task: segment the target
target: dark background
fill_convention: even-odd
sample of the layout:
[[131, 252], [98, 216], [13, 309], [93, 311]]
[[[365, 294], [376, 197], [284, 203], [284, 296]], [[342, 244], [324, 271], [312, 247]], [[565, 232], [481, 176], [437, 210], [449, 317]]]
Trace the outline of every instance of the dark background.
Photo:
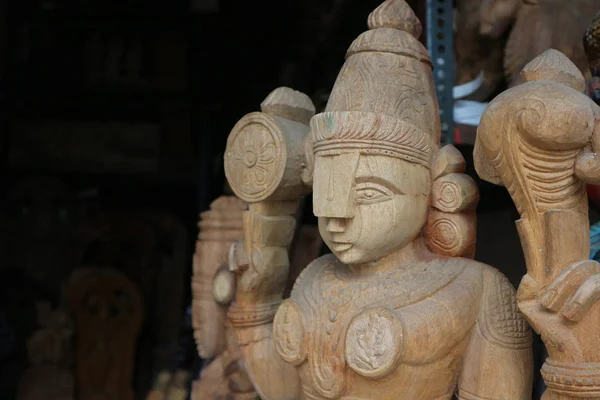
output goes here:
[[[78, 228], [93, 225], [98, 218], [114, 221], [115, 214], [137, 216], [145, 224], [149, 213], [161, 213], [179, 221], [187, 233], [187, 266], [176, 278], [183, 282], [182, 309], [190, 303], [189, 280], [198, 213], [206, 209], [212, 200], [226, 191], [222, 160], [226, 138], [234, 123], [246, 113], [258, 110], [260, 103], [273, 88], [285, 85], [307, 93], [321, 110], [344, 59], [344, 54], [351, 41], [366, 28], [366, 17], [381, 0], [195, 0], [24, 0], [0, 1], [0, 185], [3, 194], [0, 245], [0, 298], [3, 312], [0, 321], [0, 398], [13, 398], [20, 373], [28, 366], [23, 340], [35, 327], [34, 301], [45, 298], [58, 305], [61, 292], [38, 276], [54, 276], [64, 280], [80, 264], [116, 261], [99, 261], [105, 252], [97, 242], [84, 244], [87, 256], [72, 262], [66, 254], [76, 246]], [[501, 269], [516, 286], [526, 270], [514, 222], [519, 217], [505, 189], [480, 181], [472, 168], [472, 146], [459, 146], [480, 189], [477, 259]], [[115, 123], [159, 127], [158, 139], [140, 137], [121, 142], [119, 128], [105, 149], [92, 139], [90, 124], [100, 124], [99, 130], [113, 129]], [[72, 132], [47, 141], [23, 133], [24, 127], [45, 125], [50, 121], [57, 126], [69, 126]], [[182, 347], [177, 361], [198, 369], [190, 333], [182, 320]], [[143, 398], [158, 366], [146, 366], [137, 372], [138, 398]], [[411, 6], [424, 21], [425, 2], [411, 1]], [[308, 202], [304, 223], [315, 223]], [[152, 251], [169, 253], [156, 240]], [[148, 349], [156, 344], [149, 333], [145, 338]], [[24, 265], [31, 252], [39, 257]], [[59, 246], [66, 251], [55, 255]]]

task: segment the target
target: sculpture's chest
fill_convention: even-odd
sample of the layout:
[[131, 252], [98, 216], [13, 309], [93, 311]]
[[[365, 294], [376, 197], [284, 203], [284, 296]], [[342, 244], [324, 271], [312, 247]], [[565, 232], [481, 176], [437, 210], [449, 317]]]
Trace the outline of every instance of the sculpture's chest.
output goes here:
[[[339, 266], [329, 265], [305, 281], [281, 307], [275, 320], [274, 337], [278, 352], [287, 361], [298, 366], [304, 386], [315, 390], [321, 397], [336, 398], [345, 393], [349, 374], [372, 380], [385, 377], [395, 372], [401, 364], [425, 365], [433, 363], [447, 356], [459, 341], [463, 339], [476, 319], [479, 293], [468, 285], [463, 285], [456, 279], [460, 271], [431, 270], [426, 267], [418, 267], [387, 276], [383, 279], [350, 279]], [[457, 301], [464, 304], [457, 308]]]

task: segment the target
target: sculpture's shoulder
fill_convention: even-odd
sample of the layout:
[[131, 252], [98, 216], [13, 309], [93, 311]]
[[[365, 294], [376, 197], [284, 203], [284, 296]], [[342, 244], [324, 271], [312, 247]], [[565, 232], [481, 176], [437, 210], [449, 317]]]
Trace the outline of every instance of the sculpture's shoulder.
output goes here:
[[531, 343], [531, 332], [528, 324], [523, 315], [519, 310], [517, 306], [516, 295], [516, 291], [514, 287], [506, 277], [498, 270], [490, 266], [479, 263], [483, 274], [483, 286], [482, 301], [479, 316], [479, 324], [480, 330], [483, 335], [488, 341], [493, 342], [504, 347], [516, 347], [529, 346]]
[[[485, 264], [470, 259], [457, 258], [448, 259], [443, 267], [452, 270], [461, 270], [453, 281], [451, 288], [456, 298], [456, 305], [462, 307], [467, 305], [461, 304], [460, 298], [477, 304], [470, 304], [470, 307], [478, 307], [478, 313], [477, 320], [480, 331], [486, 340], [504, 347], [522, 347], [531, 345], [531, 333], [529, 325], [517, 307], [516, 290], [507, 278], [497, 269]], [[459, 296], [458, 292], [464, 292], [465, 296]]]
[[488, 269], [492, 269], [491, 267], [468, 258], [452, 257], [440, 257], [424, 263], [424, 267], [427, 272], [427, 279], [432, 280], [438, 277], [447, 282], [443, 287], [447, 287], [454, 292], [459, 291], [464, 291], [469, 293], [469, 301], [478, 300], [482, 297], [484, 286], [484, 277]]
[[447, 271], [451, 271], [458, 279], [465, 280], [469, 280], [474, 281], [471, 283], [479, 282], [483, 282], [483, 274], [488, 269], [494, 269], [487, 265], [468, 258], [456, 257], [451, 257], [447, 258], [442, 258], [438, 261], [431, 261], [431, 264], [438, 264], [440, 269]]
[[294, 284], [290, 297], [293, 298], [297, 296], [307, 285], [311, 285], [311, 283], [315, 282], [318, 276], [325, 268], [330, 267], [339, 262], [339, 260], [332, 254], [326, 254], [314, 260], [306, 266], [304, 270], [299, 275]]

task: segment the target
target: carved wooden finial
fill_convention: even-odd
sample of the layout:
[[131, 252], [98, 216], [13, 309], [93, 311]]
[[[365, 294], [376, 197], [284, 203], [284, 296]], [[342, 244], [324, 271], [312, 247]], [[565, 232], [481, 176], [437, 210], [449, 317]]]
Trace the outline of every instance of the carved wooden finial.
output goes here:
[[584, 47], [591, 71], [593, 76], [600, 76], [600, 11], [586, 30], [583, 41]]
[[422, 32], [422, 25], [409, 5], [403, 0], [387, 0], [371, 13], [368, 18], [368, 23], [369, 29], [387, 28], [391, 28], [408, 32], [416, 38], [419, 38]]
[[315, 107], [310, 98], [305, 94], [287, 87], [279, 87], [270, 93], [261, 104], [261, 111], [265, 113], [298, 122], [307, 125], [316, 112]]
[[534, 59], [525, 66], [521, 72], [521, 79], [525, 82], [547, 80], [563, 84], [583, 93], [585, 87], [585, 80], [581, 72], [573, 62], [561, 52], [554, 49], [549, 49]]

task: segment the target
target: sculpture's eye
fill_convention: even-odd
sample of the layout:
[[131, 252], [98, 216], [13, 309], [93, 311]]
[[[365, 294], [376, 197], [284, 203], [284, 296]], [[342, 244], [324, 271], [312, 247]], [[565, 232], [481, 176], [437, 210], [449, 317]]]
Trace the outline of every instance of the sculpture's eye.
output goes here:
[[373, 183], [361, 183], [356, 185], [355, 191], [356, 193], [356, 204], [367, 204], [376, 203], [388, 200], [392, 198], [393, 194], [391, 190], [382, 185]]

